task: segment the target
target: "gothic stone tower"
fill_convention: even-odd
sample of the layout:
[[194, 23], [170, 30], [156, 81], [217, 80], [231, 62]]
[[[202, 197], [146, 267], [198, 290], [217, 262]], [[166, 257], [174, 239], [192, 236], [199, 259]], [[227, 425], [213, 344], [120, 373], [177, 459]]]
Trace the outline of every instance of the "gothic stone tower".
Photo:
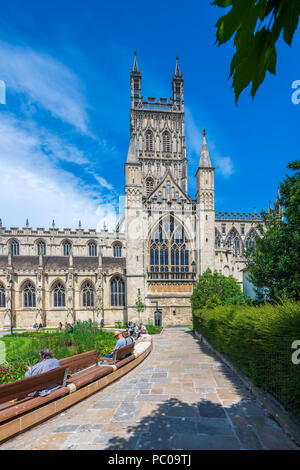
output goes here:
[[[141, 75], [135, 54], [134, 63], [131, 73], [130, 143], [127, 160], [125, 164], [125, 210], [127, 253], [126, 265], [128, 318], [134, 320], [152, 321], [156, 301], [162, 310], [165, 323], [179, 323], [190, 322], [191, 311], [189, 298], [192, 291], [193, 281], [192, 264], [196, 257], [194, 235], [196, 231], [196, 206], [187, 193], [187, 164], [184, 128], [184, 100], [183, 77], [177, 60], [172, 82], [172, 96], [169, 100], [165, 98], [149, 98], [145, 101], [141, 94]], [[139, 290], [146, 307], [139, 319], [135, 306]]]

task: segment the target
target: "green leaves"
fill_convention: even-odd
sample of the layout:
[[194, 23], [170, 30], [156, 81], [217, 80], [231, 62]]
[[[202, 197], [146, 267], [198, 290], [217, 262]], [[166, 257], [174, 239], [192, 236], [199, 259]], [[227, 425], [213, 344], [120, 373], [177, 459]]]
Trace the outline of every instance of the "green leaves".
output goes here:
[[204, 273], [202, 274], [196, 282], [194, 290], [191, 299], [193, 310], [200, 309], [209, 304], [212, 308], [220, 303], [224, 303], [228, 299], [240, 294], [242, 293], [239, 285], [235, 278], [232, 276], [227, 277], [217, 272], [212, 273], [209, 269]]
[[232, 59], [230, 70], [230, 74], [237, 104], [241, 92], [252, 82], [251, 94], [253, 99], [259, 87], [265, 79], [266, 73], [276, 74], [277, 55], [276, 50], [276, 44], [283, 30], [283, 40], [290, 46], [299, 21], [300, 11], [300, 0], [215, 0], [212, 4], [224, 8], [231, 6], [231, 10], [217, 21], [216, 43], [219, 47], [233, 37], [236, 51]]
[[288, 168], [296, 172], [291, 176], [287, 175], [280, 187], [280, 199], [284, 209], [284, 222], [276, 216], [271, 216], [267, 214], [263, 214], [265, 228], [261, 238], [257, 237], [257, 246], [255, 251], [250, 251], [246, 254], [247, 260], [247, 265], [250, 275], [250, 279], [256, 287], [264, 287], [268, 288], [268, 292], [271, 299], [276, 299], [281, 296], [285, 296], [299, 300], [300, 296], [300, 170], [300, 160], [289, 163]]

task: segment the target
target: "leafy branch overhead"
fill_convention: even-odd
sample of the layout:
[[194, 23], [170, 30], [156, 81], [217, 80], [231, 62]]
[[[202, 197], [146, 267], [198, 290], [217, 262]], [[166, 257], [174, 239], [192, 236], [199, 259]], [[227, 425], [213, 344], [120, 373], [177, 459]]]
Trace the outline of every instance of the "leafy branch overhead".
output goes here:
[[299, 22], [300, 10], [300, 0], [214, 0], [212, 4], [224, 8], [231, 7], [231, 10], [217, 21], [216, 44], [219, 46], [227, 42], [230, 38], [234, 37], [234, 44], [236, 51], [231, 61], [230, 74], [235, 94], [235, 100], [237, 104], [241, 92], [252, 82], [251, 94], [253, 99], [257, 90], [264, 80], [267, 71], [275, 75], [277, 61], [276, 44], [282, 32], [283, 40], [290, 46]]

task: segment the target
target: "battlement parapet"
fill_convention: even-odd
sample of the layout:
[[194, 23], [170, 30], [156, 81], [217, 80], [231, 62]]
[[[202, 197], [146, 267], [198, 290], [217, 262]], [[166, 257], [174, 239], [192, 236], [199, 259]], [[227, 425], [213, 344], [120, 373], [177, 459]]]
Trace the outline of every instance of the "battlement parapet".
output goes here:
[[238, 220], [257, 221], [261, 221], [263, 220], [260, 214], [254, 213], [242, 213], [236, 212], [238, 213], [228, 212], [221, 212], [221, 211], [215, 213], [215, 220]]

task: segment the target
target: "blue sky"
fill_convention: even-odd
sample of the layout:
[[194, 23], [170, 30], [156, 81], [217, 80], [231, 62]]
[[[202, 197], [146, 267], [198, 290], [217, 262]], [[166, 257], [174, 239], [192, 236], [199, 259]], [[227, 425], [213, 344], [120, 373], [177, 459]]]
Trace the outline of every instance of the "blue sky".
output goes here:
[[295, 36], [292, 48], [280, 41], [278, 50], [277, 77], [268, 75], [253, 101], [248, 90], [242, 93], [237, 108], [228, 75], [233, 49], [232, 42], [221, 47], [214, 46], [216, 22], [223, 10], [210, 5], [210, 1], [165, 2], [152, 1], [151, 6], [135, 1], [102, 2], [89, 0], [83, 2], [67, 0], [25, 0], [0, 1], [0, 79], [7, 83], [6, 105], [0, 105], [0, 216], [5, 226], [23, 227], [27, 217], [31, 226], [48, 228], [54, 218], [58, 227], [77, 227], [79, 218], [84, 228], [101, 228], [104, 220], [111, 229], [116, 221], [115, 209], [124, 191], [124, 164], [128, 151], [130, 99], [129, 77], [135, 49], [142, 74], [142, 96], [170, 97], [172, 76], [177, 55], [184, 75], [187, 149], [190, 197], [195, 197], [195, 175], [200, 154], [203, 126], [207, 131], [207, 139], [212, 161], [216, 168], [216, 210], [247, 212], [267, 208], [270, 199], [275, 200], [278, 184], [285, 176], [287, 162], [299, 157], [299, 126], [300, 106], [292, 103], [292, 83], [300, 78], [299, 62], [300, 50], [299, 33]]

